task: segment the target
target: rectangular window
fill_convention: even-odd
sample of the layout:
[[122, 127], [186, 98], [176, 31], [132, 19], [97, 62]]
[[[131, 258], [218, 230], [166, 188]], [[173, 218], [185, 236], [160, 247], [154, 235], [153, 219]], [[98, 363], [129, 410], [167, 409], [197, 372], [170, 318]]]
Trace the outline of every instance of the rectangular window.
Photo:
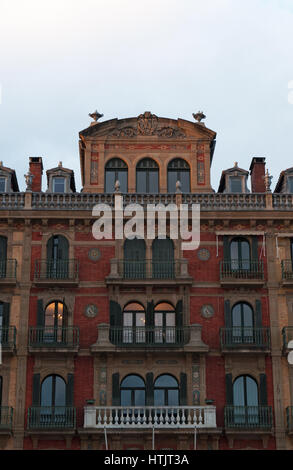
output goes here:
[[4, 177], [0, 177], [0, 190], [1, 194], [2, 192], [6, 192], [6, 178]]
[[288, 189], [289, 193], [293, 194], [293, 177], [288, 177]]
[[61, 177], [57, 177], [53, 178], [53, 192], [56, 193], [64, 193], [65, 191], [65, 178]]
[[241, 193], [242, 191], [242, 178], [240, 177], [230, 177], [230, 192], [233, 193]]

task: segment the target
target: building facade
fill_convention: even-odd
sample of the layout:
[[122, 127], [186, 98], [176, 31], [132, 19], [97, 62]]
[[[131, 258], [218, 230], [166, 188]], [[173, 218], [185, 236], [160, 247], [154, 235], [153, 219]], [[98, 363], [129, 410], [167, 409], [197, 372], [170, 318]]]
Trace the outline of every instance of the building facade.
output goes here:
[[[73, 171], [62, 166], [47, 170], [46, 190], [42, 192], [43, 161], [41, 157], [30, 157], [25, 192], [20, 192], [15, 171], [0, 164], [0, 317], [1, 351], [0, 378], [0, 449], [17, 449], [292, 449], [292, 428], [293, 372], [288, 360], [293, 328], [293, 204], [293, 168], [281, 172], [274, 193], [270, 188], [270, 177], [265, 171], [265, 158], [254, 156], [248, 171], [235, 166], [222, 172], [217, 192], [211, 187], [210, 172], [217, 134], [205, 126], [201, 116], [195, 115], [196, 122], [159, 118], [148, 111], [136, 118], [116, 119], [99, 122], [97, 112], [90, 126], [79, 133], [82, 192], [76, 192]], [[200, 246], [195, 250], [182, 250], [182, 240], [172, 238], [170, 216], [166, 217], [166, 238], [115, 238], [115, 221], [111, 238], [98, 239], [93, 236], [93, 227], [98, 218], [93, 208], [99, 203], [113, 209], [121, 196], [124, 206], [123, 223], [129, 223], [132, 215], [130, 204], [187, 207], [190, 227], [193, 204], [200, 204]]]

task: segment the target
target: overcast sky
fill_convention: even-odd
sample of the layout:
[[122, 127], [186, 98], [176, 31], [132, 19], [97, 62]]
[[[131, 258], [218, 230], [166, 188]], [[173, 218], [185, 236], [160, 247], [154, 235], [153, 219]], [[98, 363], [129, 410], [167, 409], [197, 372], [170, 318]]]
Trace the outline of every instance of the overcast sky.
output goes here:
[[206, 126], [217, 132], [217, 142], [212, 169], [212, 186], [217, 190], [221, 171], [238, 161], [240, 167], [248, 169], [253, 156], [265, 156], [269, 170], [273, 176], [273, 189], [281, 170], [293, 166], [293, 0], [53, 0], [0, 0], [0, 81], [2, 92], [0, 108], [0, 158], [6, 166], [16, 169], [21, 190], [25, 189], [23, 174], [28, 170], [28, 156], [43, 156], [45, 170], [56, 166], [61, 159], [64, 166], [75, 170], [77, 190], [81, 188], [78, 147], [78, 132], [88, 126], [91, 120], [87, 115], [96, 109], [105, 115], [103, 120], [136, 116], [147, 110], [159, 116], [192, 120], [192, 113], [201, 110], [207, 115]]

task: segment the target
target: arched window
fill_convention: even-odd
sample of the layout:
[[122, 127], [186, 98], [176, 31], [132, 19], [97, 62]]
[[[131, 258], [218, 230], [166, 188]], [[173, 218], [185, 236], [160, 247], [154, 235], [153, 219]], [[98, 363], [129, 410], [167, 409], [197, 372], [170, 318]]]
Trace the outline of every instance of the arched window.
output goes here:
[[47, 245], [47, 277], [55, 279], [67, 279], [69, 272], [69, 244], [67, 238], [61, 235], [54, 235], [48, 240]]
[[146, 248], [144, 240], [136, 238], [132, 240], [128, 239], [127, 238], [124, 244], [124, 279], [144, 279], [146, 275], [146, 263], [145, 256]]
[[148, 193], [153, 194], [158, 193], [159, 189], [159, 168], [156, 162], [149, 158], [145, 158], [140, 160], [136, 167], [136, 189], [137, 193]]
[[155, 343], [175, 343], [176, 339], [176, 316], [174, 307], [170, 304], [166, 302], [163, 302], [156, 305], [154, 314], [155, 320]]
[[246, 239], [241, 237], [233, 238], [230, 244], [230, 248], [231, 270], [250, 270], [250, 244]]
[[125, 162], [118, 158], [113, 158], [106, 163], [105, 168], [105, 193], [113, 193], [115, 189], [115, 184], [118, 180], [120, 184], [120, 191], [125, 194], [128, 190], [128, 168]]
[[40, 425], [45, 427], [50, 426], [61, 426], [66, 424], [66, 384], [63, 378], [57, 375], [50, 375], [45, 378], [42, 383], [41, 388], [40, 402], [41, 406], [40, 415]]
[[174, 245], [172, 240], [168, 238], [164, 239], [158, 239], [158, 238], [153, 241], [152, 246], [152, 271], [154, 279], [170, 279], [174, 278], [174, 270], [175, 266], [174, 259]]
[[169, 162], [167, 172], [168, 170], [168, 193], [176, 193], [176, 182], [180, 180], [181, 186], [181, 191], [184, 193], [190, 193], [190, 168], [188, 164], [184, 159], [177, 158]]
[[136, 302], [128, 303], [124, 308], [123, 313], [123, 343], [145, 343], [145, 322], [146, 320], [145, 315], [145, 311], [144, 307], [140, 304]]
[[248, 375], [243, 375], [245, 376], [240, 376], [234, 381], [233, 388], [234, 421], [235, 424], [246, 424], [253, 425], [258, 423], [259, 417], [258, 407], [259, 403], [258, 392], [258, 386], [256, 381]]
[[3, 236], [0, 236], [0, 278], [4, 278], [6, 277], [7, 261], [7, 238]]
[[177, 380], [173, 376], [165, 374], [167, 375], [162, 375], [157, 378], [154, 384], [154, 406], [179, 406], [179, 386]]
[[66, 332], [65, 328], [67, 323], [67, 314], [65, 304], [59, 301], [55, 301], [48, 304], [45, 310], [44, 320], [44, 324], [45, 328], [43, 334], [43, 341], [47, 343], [58, 343], [66, 341]]
[[121, 406], [125, 407], [126, 406], [132, 407], [137, 406], [145, 407], [145, 382], [140, 376], [136, 375], [129, 375], [121, 381], [120, 392]]
[[242, 302], [234, 305], [232, 309], [232, 337], [234, 343], [240, 343], [253, 344], [255, 340], [254, 335], [254, 314], [253, 310], [249, 304]]

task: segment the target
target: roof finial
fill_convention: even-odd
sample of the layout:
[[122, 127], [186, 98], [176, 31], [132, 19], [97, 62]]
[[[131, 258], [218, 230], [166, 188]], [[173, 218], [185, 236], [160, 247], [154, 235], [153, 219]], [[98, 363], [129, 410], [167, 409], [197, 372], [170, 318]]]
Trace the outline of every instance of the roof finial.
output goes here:
[[103, 114], [99, 113], [97, 110], [92, 113], [89, 113], [89, 115], [96, 123], [102, 116], [103, 118]]
[[62, 168], [62, 161], [59, 161], [58, 166], [60, 168]]
[[268, 170], [267, 168], [265, 175], [264, 177], [263, 175], [263, 177], [265, 184], [265, 189], [267, 193], [270, 193], [271, 191], [270, 186], [271, 188], [271, 183], [273, 178], [274, 177], [270, 175]]
[[234, 167], [238, 167], [238, 162], [234, 162]]
[[201, 123], [202, 120], [206, 118], [205, 114], [201, 111], [199, 111], [195, 114], [194, 112], [192, 115], [195, 120], [199, 122], [197, 123]]

